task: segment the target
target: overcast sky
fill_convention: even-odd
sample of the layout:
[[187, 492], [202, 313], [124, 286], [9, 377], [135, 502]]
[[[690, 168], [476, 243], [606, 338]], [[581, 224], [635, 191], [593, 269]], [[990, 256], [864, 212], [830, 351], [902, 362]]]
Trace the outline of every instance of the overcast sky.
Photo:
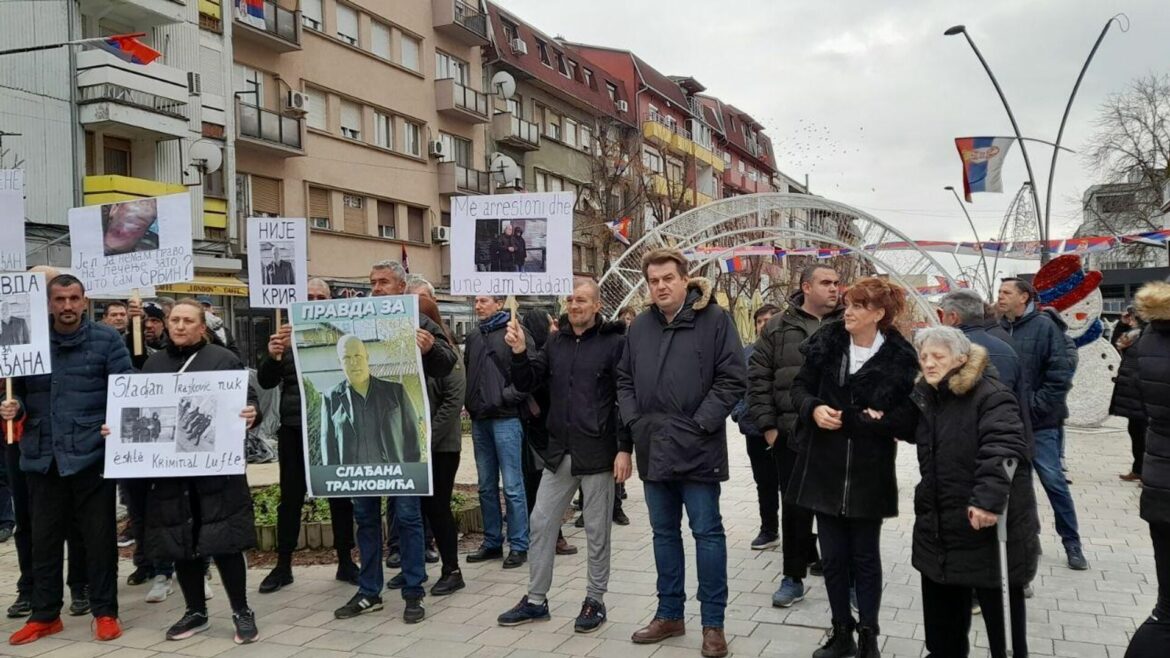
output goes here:
[[[765, 125], [774, 143], [780, 170], [801, 181], [808, 174], [812, 192], [862, 208], [907, 232], [914, 239], [970, 239], [970, 231], [946, 185], [962, 186], [961, 165], [952, 141], [955, 136], [1012, 135], [1010, 123], [976, 57], [961, 36], [945, 37], [942, 32], [952, 24], [965, 24], [999, 79], [1026, 136], [1053, 141], [1071, 87], [1084, 60], [1107, 19], [1119, 11], [1129, 15], [1130, 31], [1112, 27], [1083, 83], [1066, 130], [1064, 146], [1080, 151], [1092, 132], [1098, 106], [1109, 94], [1123, 90], [1133, 77], [1170, 70], [1170, 13], [1167, 0], [983, 0], [977, 3], [936, 0], [747, 0], [651, 2], [647, 0], [499, 0], [500, 4], [543, 31], [571, 40], [632, 50], [667, 75], [693, 75], [712, 93], [748, 112]], [[1061, 153], [1053, 195], [1052, 238], [1069, 236], [1080, 220], [1079, 198], [1095, 177], [1078, 155]], [[993, 238], [1014, 195], [1027, 176], [1017, 145], [1004, 166], [1004, 194], [978, 194], [968, 207], [984, 240]], [[1051, 153], [1050, 147], [1031, 143], [1029, 151], [1043, 197]]]

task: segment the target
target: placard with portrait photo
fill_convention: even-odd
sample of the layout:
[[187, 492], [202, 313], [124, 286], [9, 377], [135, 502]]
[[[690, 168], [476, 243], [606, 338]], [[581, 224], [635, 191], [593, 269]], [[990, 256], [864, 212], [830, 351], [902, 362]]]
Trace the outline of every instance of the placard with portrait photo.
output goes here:
[[38, 273], [0, 273], [0, 378], [14, 378], [45, 374], [51, 372], [49, 318], [45, 274]]
[[254, 308], [288, 308], [295, 302], [307, 301], [307, 226], [304, 218], [275, 218], [253, 217], [248, 219], [248, 262], [250, 305]]

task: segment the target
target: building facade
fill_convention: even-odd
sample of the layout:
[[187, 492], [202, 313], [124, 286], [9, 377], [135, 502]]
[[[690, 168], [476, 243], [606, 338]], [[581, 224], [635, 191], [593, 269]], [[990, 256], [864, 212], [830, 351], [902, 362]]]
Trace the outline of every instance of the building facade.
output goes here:
[[[1086, 190], [1082, 202], [1083, 219], [1073, 237], [1079, 237], [1119, 235], [1158, 230], [1170, 226], [1170, 214], [1165, 214], [1161, 192], [1150, 190], [1148, 186], [1134, 183], [1095, 184]], [[1168, 265], [1168, 252], [1166, 248], [1135, 244], [1120, 246], [1109, 251], [1089, 254], [1085, 258], [1087, 266], [1102, 270], [1112, 270], [1162, 267]]]

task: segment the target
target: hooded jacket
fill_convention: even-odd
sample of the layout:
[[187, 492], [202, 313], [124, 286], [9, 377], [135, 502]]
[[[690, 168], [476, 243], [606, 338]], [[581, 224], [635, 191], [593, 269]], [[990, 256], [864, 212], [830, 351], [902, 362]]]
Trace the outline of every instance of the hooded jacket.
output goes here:
[[677, 481], [716, 482], [728, 480], [728, 460], [725, 420], [746, 389], [746, 372], [740, 340], [730, 315], [711, 300], [711, 285], [706, 279], [690, 279], [683, 306], [669, 323], [657, 306], [651, 306], [634, 320], [627, 333], [626, 346], [618, 370], [619, 414], [631, 431], [640, 478], [647, 481]]
[[[607, 322], [597, 315], [594, 325], [578, 336], [565, 316], [561, 319], [559, 331], [549, 336], [543, 350], [512, 355], [511, 376], [517, 390], [525, 393], [547, 385], [549, 406], [545, 418], [548, 435], [547, 445], [541, 455], [550, 470], [558, 468], [565, 455], [571, 455], [572, 475], [586, 475], [611, 471], [619, 445], [620, 426], [617, 410], [617, 370], [625, 344], [625, 326], [623, 322]], [[633, 451], [628, 439], [620, 447], [626, 452]]]
[[[1011, 388], [988, 373], [988, 351], [976, 344], [965, 364], [942, 380], [936, 389], [920, 378], [911, 397], [921, 412], [915, 436], [921, 479], [915, 491], [912, 565], [926, 577], [937, 583], [978, 588], [996, 588], [1000, 582], [996, 527], [972, 530], [967, 515], [969, 505], [1001, 515], [1007, 504], [1009, 582], [1017, 587], [1027, 584], [1035, 576], [1040, 552], [1039, 523], [1032, 481], [1030, 436], [1020, 423], [1018, 404]], [[1018, 466], [1010, 483], [1001, 465], [1008, 458], [1016, 458]]]
[[750, 415], [761, 432], [771, 429], [779, 430], [780, 440], [787, 440], [796, 420], [796, 410], [793, 406], [790, 395], [793, 382], [804, 361], [800, 348], [801, 344], [826, 324], [840, 319], [844, 309], [837, 309], [820, 320], [803, 310], [804, 294], [800, 291], [791, 297], [788, 306], [783, 313], [771, 319], [757, 341], [748, 365], [748, 403]]
[[[834, 321], [816, 333], [800, 348], [805, 360], [793, 383], [791, 401], [798, 418], [791, 443], [798, 454], [790, 486], [796, 504], [819, 513], [850, 518], [876, 519], [897, 516], [896, 439], [910, 439], [917, 424], [917, 409], [909, 398], [919, 371], [917, 352], [896, 330], [886, 330], [881, 348], [855, 373], [849, 375], [849, 357], [851, 338], [842, 321]], [[843, 427], [836, 430], [823, 430], [813, 421], [813, 410], [822, 404], [842, 412]], [[883, 412], [883, 417], [877, 421], [862, 412], [867, 408]]]
[[21, 404], [21, 413], [26, 422], [21, 442], [21, 466], [22, 471], [46, 474], [54, 460], [60, 476], [69, 476], [104, 462], [105, 440], [99, 431], [106, 418], [107, 383], [109, 375], [133, 372], [130, 356], [119, 333], [112, 328], [83, 317], [79, 328], [71, 334], [60, 334], [50, 326], [50, 356], [52, 369], [50, 374], [14, 379], [14, 395]]
[[1075, 370], [1076, 350], [1071, 349], [1061, 328], [1049, 315], [1030, 306], [1024, 315], [1014, 321], [1002, 317], [1000, 326], [1011, 335], [1012, 344], [1020, 358], [1020, 370], [1024, 383], [1022, 405], [1029, 409], [1034, 430], [1057, 429], [1068, 415], [1066, 400]]

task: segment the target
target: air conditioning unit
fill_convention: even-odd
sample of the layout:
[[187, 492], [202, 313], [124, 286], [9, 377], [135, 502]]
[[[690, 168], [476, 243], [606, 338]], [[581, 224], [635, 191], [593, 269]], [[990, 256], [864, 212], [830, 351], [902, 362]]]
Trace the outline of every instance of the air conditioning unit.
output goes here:
[[450, 243], [451, 239], [451, 227], [445, 226], [434, 226], [432, 229], [432, 242], [440, 244]]
[[526, 55], [528, 51], [526, 42], [520, 38], [515, 38], [511, 40], [510, 44], [513, 54], [518, 55]]
[[628, 112], [629, 108], [627, 100], [618, 100], [616, 103], [619, 112]]
[[284, 109], [285, 113], [292, 115], [303, 116], [309, 112], [309, 98], [307, 94], [294, 90], [290, 90], [285, 99]]
[[441, 140], [430, 140], [428, 144], [428, 154], [432, 157], [443, 158], [446, 154], [444, 144]]
[[189, 95], [196, 96], [201, 95], [201, 77], [199, 73], [193, 72], [187, 72], [188, 84], [188, 89]]

